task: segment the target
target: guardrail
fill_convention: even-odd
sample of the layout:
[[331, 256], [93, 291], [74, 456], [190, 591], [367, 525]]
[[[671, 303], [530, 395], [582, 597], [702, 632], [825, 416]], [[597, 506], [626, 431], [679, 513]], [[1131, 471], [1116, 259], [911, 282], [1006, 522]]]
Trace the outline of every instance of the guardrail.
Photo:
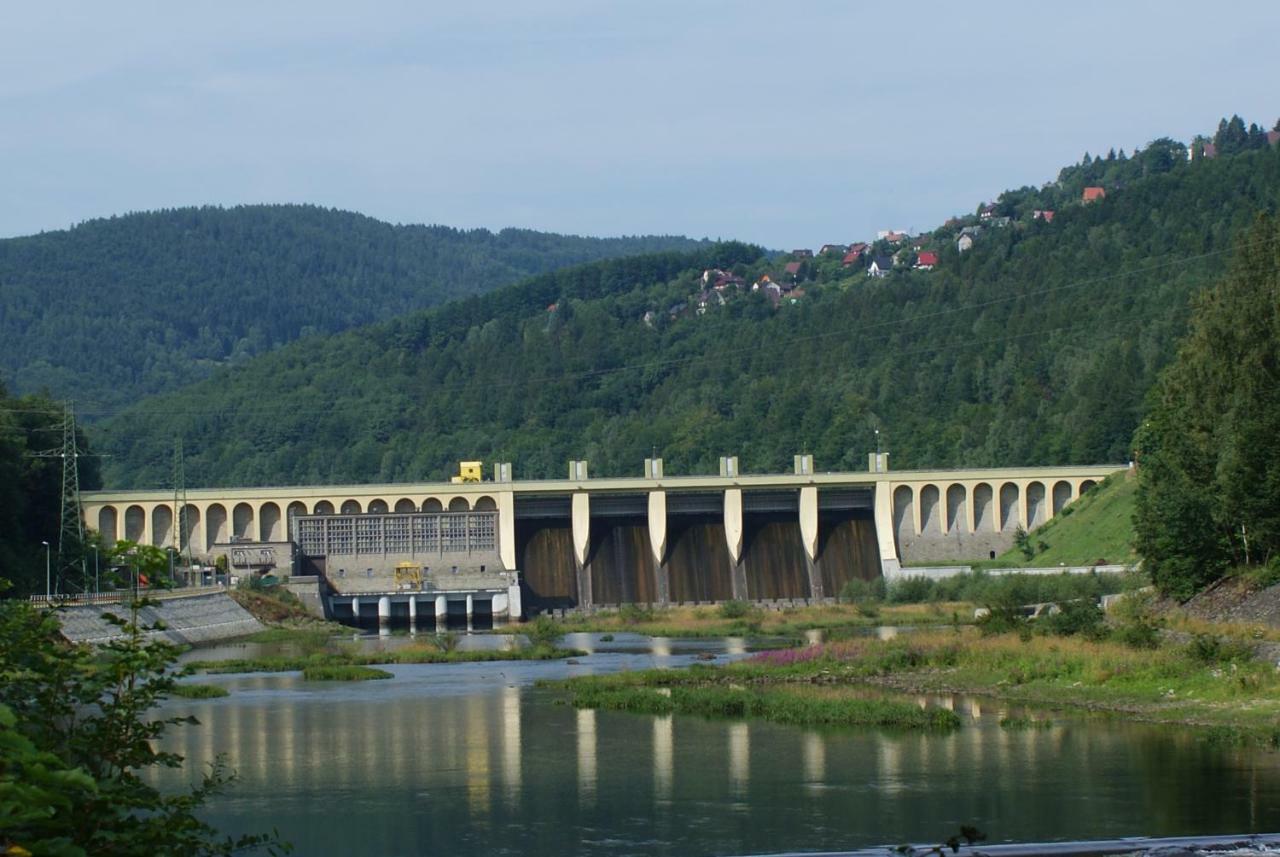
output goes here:
[[164, 600], [226, 592], [228, 588], [220, 583], [204, 586], [183, 587], [175, 589], [151, 587], [98, 593], [84, 593], [76, 595], [56, 595], [49, 597], [42, 595], [31, 595], [28, 600], [33, 606], [44, 607], [83, 606], [108, 603], [121, 603], [136, 597], [157, 600]]

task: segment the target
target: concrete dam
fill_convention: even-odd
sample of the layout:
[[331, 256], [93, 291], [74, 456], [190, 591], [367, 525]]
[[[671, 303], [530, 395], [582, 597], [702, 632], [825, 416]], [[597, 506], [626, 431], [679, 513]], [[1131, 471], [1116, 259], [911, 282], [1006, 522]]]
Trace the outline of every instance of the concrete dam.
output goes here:
[[982, 559], [1011, 547], [1015, 530], [1037, 527], [1122, 465], [888, 472], [887, 456], [872, 455], [866, 472], [817, 473], [810, 456], [796, 456], [792, 474], [740, 475], [735, 458], [724, 458], [718, 476], [665, 476], [660, 458], [647, 460], [640, 478], [589, 478], [585, 461], [570, 462], [569, 479], [513, 481], [510, 464], [497, 464], [492, 481], [189, 490], [181, 511], [165, 491], [87, 491], [82, 499], [86, 521], [110, 539], [123, 538], [183, 550], [205, 559], [226, 555], [235, 569], [316, 575], [336, 618], [447, 615], [485, 611], [513, 618], [549, 609], [589, 608], [630, 603], [669, 604], [740, 600], [789, 602], [832, 598], [851, 580], [901, 575], [903, 564]]

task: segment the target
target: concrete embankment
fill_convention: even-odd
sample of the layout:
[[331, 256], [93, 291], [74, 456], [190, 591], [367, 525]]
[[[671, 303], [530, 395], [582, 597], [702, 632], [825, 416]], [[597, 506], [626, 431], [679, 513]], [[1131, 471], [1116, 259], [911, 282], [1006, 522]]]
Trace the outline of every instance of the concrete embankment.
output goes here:
[[[226, 639], [254, 633], [263, 629], [263, 625], [223, 591], [180, 597], [170, 597], [140, 608], [137, 617], [138, 626], [145, 628], [160, 625], [159, 629], [146, 631], [144, 636], [164, 639], [177, 644], [192, 644]], [[72, 642], [103, 643], [125, 636], [121, 628], [103, 617], [108, 613], [126, 619], [131, 619], [127, 606], [120, 603], [70, 606], [57, 610], [63, 636]]]

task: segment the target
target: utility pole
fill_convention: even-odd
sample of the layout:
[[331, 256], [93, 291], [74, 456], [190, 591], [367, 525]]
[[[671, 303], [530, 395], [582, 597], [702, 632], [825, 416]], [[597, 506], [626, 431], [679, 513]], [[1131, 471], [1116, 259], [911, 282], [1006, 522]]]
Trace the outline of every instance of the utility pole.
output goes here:
[[69, 576], [68, 572], [78, 570], [81, 591], [88, 591], [88, 580], [86, 559], [84, 555], [84, 527], [81, 511], [78, 469], [78, 458], [85, 454], [79, 450], [76, 437], [76, 424], [70, 401], [64, 403], [63, 417], [60, 426], [62, 441], [60, 449], [30, 454], [40, 458], [60, 458], [62, 462], [60, 526], [58, 544], [58, 575], [51, 583], [53, 590], [60, 593]]
[[[180, 557], [185, 549], [186, 583], [190, 585], [190, 570], [192, 566], [192, 557], [190, 545], [190, 525], [185, 484], [185, 475], [184, 454], [182, 438], [178, 435], [175, 439], [173, 465], [173, 484], [174, 492], [173, 511], [173, 553]], [[173, 577], [172, 564], [175, 557], [171, 557], [171, 578]]]

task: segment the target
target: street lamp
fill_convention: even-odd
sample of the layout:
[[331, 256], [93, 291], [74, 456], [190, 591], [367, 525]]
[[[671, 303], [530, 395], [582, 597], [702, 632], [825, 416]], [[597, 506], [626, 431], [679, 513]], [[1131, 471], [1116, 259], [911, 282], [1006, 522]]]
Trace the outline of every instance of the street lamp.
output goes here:
[[51, 602], [51, 585], [50, 562], [50, 543], [47, 541], [42, 541], [42, 545], [45, 547], [46, 555], [46, 603]]
[[97, 545], [93, 545], [93, 549], [95, 556], [95, 595], [100, 594], [99, 583], [99, 549]]

